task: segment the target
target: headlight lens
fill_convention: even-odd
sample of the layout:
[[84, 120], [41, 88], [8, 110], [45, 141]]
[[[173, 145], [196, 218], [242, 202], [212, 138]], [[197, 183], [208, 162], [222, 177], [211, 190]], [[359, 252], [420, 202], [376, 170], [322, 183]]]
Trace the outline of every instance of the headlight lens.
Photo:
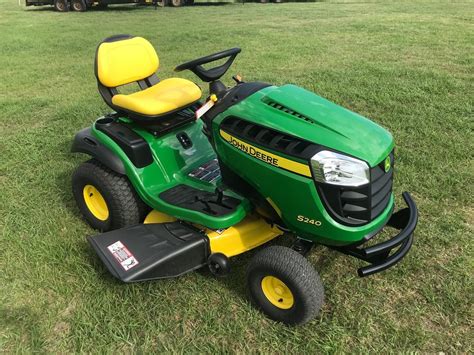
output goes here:
[[369, 183], [370, 179], [370, 173], [369, 166], [364, 161], [330, 151], [321, 151], [313, 156], [311, 159], [311, 164], [315, 180], [319, 182], [344, 186], [360, 186]]

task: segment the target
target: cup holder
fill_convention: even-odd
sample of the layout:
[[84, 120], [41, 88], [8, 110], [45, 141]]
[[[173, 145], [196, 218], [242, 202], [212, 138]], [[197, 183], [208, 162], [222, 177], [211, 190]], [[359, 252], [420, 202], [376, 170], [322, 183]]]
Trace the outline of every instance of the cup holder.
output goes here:
[[105, 118], [101, 118], [96, 121], [96, 124], [101, 125], [108, 125], [114, 122], [114, 119], [109, 117], [103, 117]]

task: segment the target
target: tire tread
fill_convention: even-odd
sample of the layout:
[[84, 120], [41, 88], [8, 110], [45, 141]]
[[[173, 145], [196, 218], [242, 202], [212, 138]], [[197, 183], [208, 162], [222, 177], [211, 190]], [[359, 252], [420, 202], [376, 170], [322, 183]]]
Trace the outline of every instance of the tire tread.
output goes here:
[[[93, 158], [80, 165], [76, 170], [73, 176], [73, 188], [76, 199], [80, 198], [84, 184], [78, 184], [83, 178], [98, 181], [108, 190], [103, 192], [110, 198], [106, 198], [111, 217], [110, 228], [101, 228], [109, 230], [121, 228], [142, 222], [149, 208], [140, 198], [134, 190], [126, 176], [118, 174]], [[92, 223], [86, 218], [93, 227], [98, 228]]]
[[317, 316], [324, 300], [324, 289], [318, 274], [306, 258], [292, 249], [281, 246], [270, 246], [257, 253], [250, 262], [247, 275], [249, 280], [256, 271], [261, 270], [271, 270], [274, 274], [291, 280], [302, 292], [296, 301], [303, 303], [299, 306], [303, 311], [293, 315], [289, 314], [283, 319], [278, 319], [278, 315], [266, 313], [264, 307], [262, 308], [257, 299], [251, 294], [251, 299], [255, 304], [272, 318], [290, 324], [303, 324]]

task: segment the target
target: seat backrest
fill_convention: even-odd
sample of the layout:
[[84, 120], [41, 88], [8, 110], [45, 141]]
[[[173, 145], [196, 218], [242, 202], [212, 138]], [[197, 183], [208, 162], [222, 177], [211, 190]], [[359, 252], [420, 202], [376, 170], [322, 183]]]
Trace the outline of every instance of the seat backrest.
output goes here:
[[155, 74], [159, 66], [159, 59], [151, 43], [141, 37], [136, 37], [128, 35], [118, 35], [106, 39], [100, 43], [97, 49], [95, 61], [95, 73], [99, 83], [108, 88], [114, 88], [123, 85], [143, 80]]

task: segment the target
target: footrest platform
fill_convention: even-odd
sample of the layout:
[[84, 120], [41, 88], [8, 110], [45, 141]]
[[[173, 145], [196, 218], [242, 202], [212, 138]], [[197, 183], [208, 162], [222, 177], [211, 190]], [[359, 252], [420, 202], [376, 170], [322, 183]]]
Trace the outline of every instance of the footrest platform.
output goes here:
[[161, 193], [159, 196], [165, 202], [179, 207], [201, 212], [208, 215], [215, 216], [223, 216], [234, 212], [241, 202], [239, 199], [228, 196], [222, 194], [212, 193], [194, 188], [188, 185], [180, 184]]

